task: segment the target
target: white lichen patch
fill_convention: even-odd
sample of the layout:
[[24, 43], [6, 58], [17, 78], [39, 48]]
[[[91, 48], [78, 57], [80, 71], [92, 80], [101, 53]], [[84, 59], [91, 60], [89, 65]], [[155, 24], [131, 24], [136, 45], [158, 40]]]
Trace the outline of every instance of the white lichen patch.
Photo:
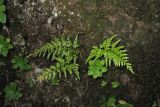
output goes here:
[[46, 0], [40, 0], [40, 2], [44, 3]]
[[51, 16], [50, 18], [48, 18], [47, 22], [50, 26], [51, 25], [53, 18]]

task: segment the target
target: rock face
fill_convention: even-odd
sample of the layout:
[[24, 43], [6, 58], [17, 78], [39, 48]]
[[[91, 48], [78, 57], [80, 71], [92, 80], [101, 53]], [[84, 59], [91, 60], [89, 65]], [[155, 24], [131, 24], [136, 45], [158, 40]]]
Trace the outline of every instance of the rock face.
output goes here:
[[[12, 41], [16, 47], [15, 52], [20, 52], [26, 55], [30, 54], [35, 49], [44, 43], [56, 37], [63, 35], [72, 35], [74, 36], [78, 34], [81, 46], [80, 49], [80, 54], [82, 57], [80, 63], [80, 71], [82, 74], [82, 80], [78, 82], [72, 79], [64, 80], [60, 86], [56, 87], [51, 86], [48, 84], [43, 84], [37, 83], [34, 89], [28, 89], [27, 85], [23, 87], [25, 94], [21, 101], [19, 101], [19, 105], [37, 107], [35, 106], [52, 107], [52, 106], [59, 107], [98, 107], [101, 96], [115, 94], [118, 96], [123, 97], [132, 102], [136, 107], [151, 107], [151, 105], [158, 96], [159, 99], [160, 77], [160, 60], [159, 51], [160, 43], [160, 34], [158, 33], [160, 28], [160, 21], [159, 23], [160, 16], [158, 15], [160, 3], [153, 0], [136, 0], [129, 2], [125, 0], [54, 0], [7, 0], [8, 28], [10, 32]], [[125, 88], [115, 92], [113, 89], [100, 89], [99, 80], [95, 81], [86, 77], [87, 65], [81, 64], [84, 63], [89, 51], [93, 45], [96, 45], [112, 34], [117, 34], [122, 40], [122, 44], [126, 46], [129, 53], [130, 60], [134, 67], [135, 76], [130, 76], [130, 74], [125, 74], [121, 75], [121, 70], [115, 74], [110, 69], [111, 74], [112, 74], [108, 81], [115, 79], [120, 79]], [[38, 67], [49, 65], [49, 62], [39, 59], [34, 61]], [[77, 89], [81, 91], [76, 92]]]

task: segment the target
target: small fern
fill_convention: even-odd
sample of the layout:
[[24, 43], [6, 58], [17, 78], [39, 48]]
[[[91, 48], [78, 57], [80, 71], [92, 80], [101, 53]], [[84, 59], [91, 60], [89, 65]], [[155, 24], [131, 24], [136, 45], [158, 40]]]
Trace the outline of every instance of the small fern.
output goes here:
[[[110, 67], [111, 67], [111, 63], [113, 62], [115, 66], [121, 67], [124, 66], [133, 74], [134, 74], [131, 63], [129, 63], [129, 58], [127, 53], [125, 52], [127, 52], [124, 48], [124, 46], [117, 46], [121, 40], [117, 40], [116, 42], [112, 42], [115, 37], [115, 35], [111, 37], [110, 38], [105, 40], [100, 46], [100, 47], [93, 46], [93, 48], [90, 53], [86, 61], [87, 62], [89, 62], [89, 68], [88, 75], [94, 76], [93, 77], [93, 78], [102, 77], [102, 73], [107, 72], [107, 68]], [[101, 64], [100, 61], [105, 62], [105, 64]], [[97, 67], [97, 62], [99, 66], [100, 65], [98, 69]], [[93, 68], [94, 66], [94, 70]], [[101, 70], [102, 69], [104, 70]]]
[[79, 46], [77, 38], [77, 36], [73, 42], [68, 37], [66, 41], [63, 37], [61, 38], [56, 38], [52, 41], [49, 43], [47, 43], [34, 51], [33, 54], [29, 55], [29, 57], [40, 57], [50, 59], [55, 61], [55, 64], [50, 66], [49, 68], [44, 69], [44, 70], [41, 75], [38, 76], [38, 80], [46, 80], [51, 82], [52, 84], [57, 85], [58, 85], [59, 80], [63, 74], [65, 78], [67, 78], [67, 74], [71, 75], [75, 75], [76, 79], [80, 79], [78, 69], [79, 69], [79, 65], [77, 63], [78, 55], [78, 51], [77, 49]]

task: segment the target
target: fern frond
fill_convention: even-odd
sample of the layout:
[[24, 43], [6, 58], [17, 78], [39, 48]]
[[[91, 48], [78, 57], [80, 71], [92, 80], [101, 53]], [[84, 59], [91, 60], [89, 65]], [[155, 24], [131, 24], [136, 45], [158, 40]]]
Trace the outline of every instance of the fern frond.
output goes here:
[[112, 41], [116, 36], [117, 35], [114, 35], [108, 39], [105, 40], [101, 46], [100, 44], [100, 48], [103, 48], [107, 50], [108, 49], [111, 47]]
[[[57, 50], [54, 50], [56, 48], [58, 47], [58, 44], [55, 44], [52, 40], [50, 43], [47, 43], [46, 44], [35, 50], [30, 56], [32, 56], [32, 57], [43, 57], [44, 58], [47, 55], [48, 55], [47, 58], [51, 57], [52, 54], [52, 57], [53, 57], [53, 55], [57, 53]], [[56, 52], [54, 53], [54, 52]], [[54, 50], [54, 51], [53, 50]]]
[[114, 43], [112, 43], [112, 48], [114, 48], [119, 44], [121, 40], [120, 39], [118, 40]]
[[74, 41], [73, 46], [74, 48], [78, 48], [79, 46], [78, 39], [78, 35], [77, 35]]
[[64, 64], [56, 63], [56, 64], [49, 67], [50, 68], [45, 68], [41, 74], [37, 77], [37, 80], [42, 81], [47, 80], [45, 81], [49, 81], [51, 82], [57, 80], [55, 81], [59, 81], [59, 79], [60, 79], [63, 74], [65, 78], [67, 78], [67, 74], [72, 75], [74, 74], [76, 78], [76, 79], [80, 79], [78, 69], [79, 71], [79, 65], [77, 64], [73, 64], [67, 65], [69, 64]]
[[42, 74], [37, 77], [38, 82], [39, 81], [48, 81], [52, 83], [54, 85], [58, 85], [59, 84], [59, 80], [57, 78], [57, 74], [55, 70], [56, 69], [55, 66], [51, 66], [48, 68], [44, 69], [42, 73], [40, 73]]
[[[132, 65], [133, 64], [129, 63], [129, 58], [127, 52], [127, 50], [123, 47], [125, 46], [117, 46], [120, 42], [121, 40], [120, 39], [115, 42], [113, 42], [113, 39], [117, 36], [115, 35], [111, 37], [103, 42], [101, 46], [100, 44], [100, 47], [98, 47], [94, 46], [89, 55], [86, 61], [86, 62], [90, 62], [91, 61], [95, 62], [100, 59], [105, 61], [106, 68], [109, 67], [111, 67], [112, 63], [113, 62], [115, 66], [120, 67], [121, 67], [125, 66], [127, 69], [128, 70], [133, 74], [134, 74], [133, 70]], [[97, 77], [98, 73], [92, 73], [93, 75], [93, 77]], [[94, 63], [89, 63], [89, 66], [95, 66]], [[89, 71], [87, 72], [92, 72], [90, 68], [92, 67], [89, 67]], [[97, 72], [96, 70], [95, 72]], [[99, 72], [101, 72], [100, 70]]]
[[95, 46], [91, 47], [93, 48], [91, 51], [90, 55], [89, 56], [86, 61], [86, 63], [93, 58], [95, 58], [95, 60], [101, 57], [102, 57], [103, 53], [102, 55], [103, 52], [101, 51], [104, 51]]
[[63, 38], [58, 39], [60, 38], [56, 38], [50, 42], [45, 44], [40, 47], [41, 48], [35, 49], [35, 51], [29, 56], [32, 57], [43, 57], [41, 58], [47, 57], [47, 59], [50, 59], [50, 57], [53, 61], [56, 56], [54, 55], [60, 55], [61, 53], [62, 57], [63, 57], [65, 53], [65, 51], [69, 50], [68, 49], [73, 47], [73, 45], [70, 39], [69, 38], [66, 40], [62, 37]]
[[55, 61], [55, 64], [51, 66], [48, 68], [44, 69], [43, 73], [38, 76], [38, 80], [43, 80], [52, 81], [52, 84], [54, 84], [54, 82], [58, 82], [62, 75], [63, 75], [66, 79], [68, 74], [71, 75], [73, 75], [74, 74], [76, 79], [80, 79], [78, 69], [79, 71], [79, 65], [77, 64], [78, 54], [79, 53], [77, 48], [79, 47], [77, 36], [73, 42], [72, 42], [69, 37], [67, 39], [61, 38], [56, 38], [50, 42], [48, 43], [47, 43], [34, 51], [33, 54], [30, 55], [30, 57], [40, 57], [50, 59]]

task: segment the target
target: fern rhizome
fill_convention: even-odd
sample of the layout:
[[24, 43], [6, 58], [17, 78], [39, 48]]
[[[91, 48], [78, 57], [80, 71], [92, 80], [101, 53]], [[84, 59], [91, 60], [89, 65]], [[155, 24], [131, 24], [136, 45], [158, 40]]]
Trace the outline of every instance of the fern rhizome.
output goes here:
[[40, 57], [49, 59], [55, 62], [55, 63], [48, 68], [45, 68], [41, 74], [39, 75], [37, 79], [41, 81], [44, 80], [49, 81], [54, 85], [58, 85], [59, 83], [59, 81], [62, 76], [63, 75], [66, 79], [68, 74], [71, 75], [75, 75], [76, 80], [77, 79], [80, 79], [78, 69], [79, 71], [79, 64], [77, 64], [78, 54], [79, 54], [78, 50], [79, 44], [77, 38], [77, 36], [74, 41], [71, 41], [69, 37], [66, 39], [62, 37], [60, 38], [56, 38], [52, 41], [49, 43], [44, 44], [44, 45], [39, 48], [38, 48], [28, 57]]
[[93, 48], [90, 53], [86, 61], [87, 62], [89, 63], [89, 67], [88, 74], [89, 76], [93, 76], [93, 78], [103, 77], [102, 76], [102, 74], [106, 72], [107, 72], [107, 68], [110, 67], [111, 67], [112, 62], [113, 62], [115, 66], [121, 67], [125, 66], [127, 69], [128, 70], [133, 74], [134, 74], [131, 63], [129, 63], [129, 58], [127, 53], [126, 53], [127, 51], [124, 46], [117, 46], [120, 42], [121, 40], [120, 39], [115, 42], [113, 42], [113, 39], [117, 36], [115, 35], [111, 37], [110, 38], [105, 40], [100, 46], [100, 47], [93, 46]]

